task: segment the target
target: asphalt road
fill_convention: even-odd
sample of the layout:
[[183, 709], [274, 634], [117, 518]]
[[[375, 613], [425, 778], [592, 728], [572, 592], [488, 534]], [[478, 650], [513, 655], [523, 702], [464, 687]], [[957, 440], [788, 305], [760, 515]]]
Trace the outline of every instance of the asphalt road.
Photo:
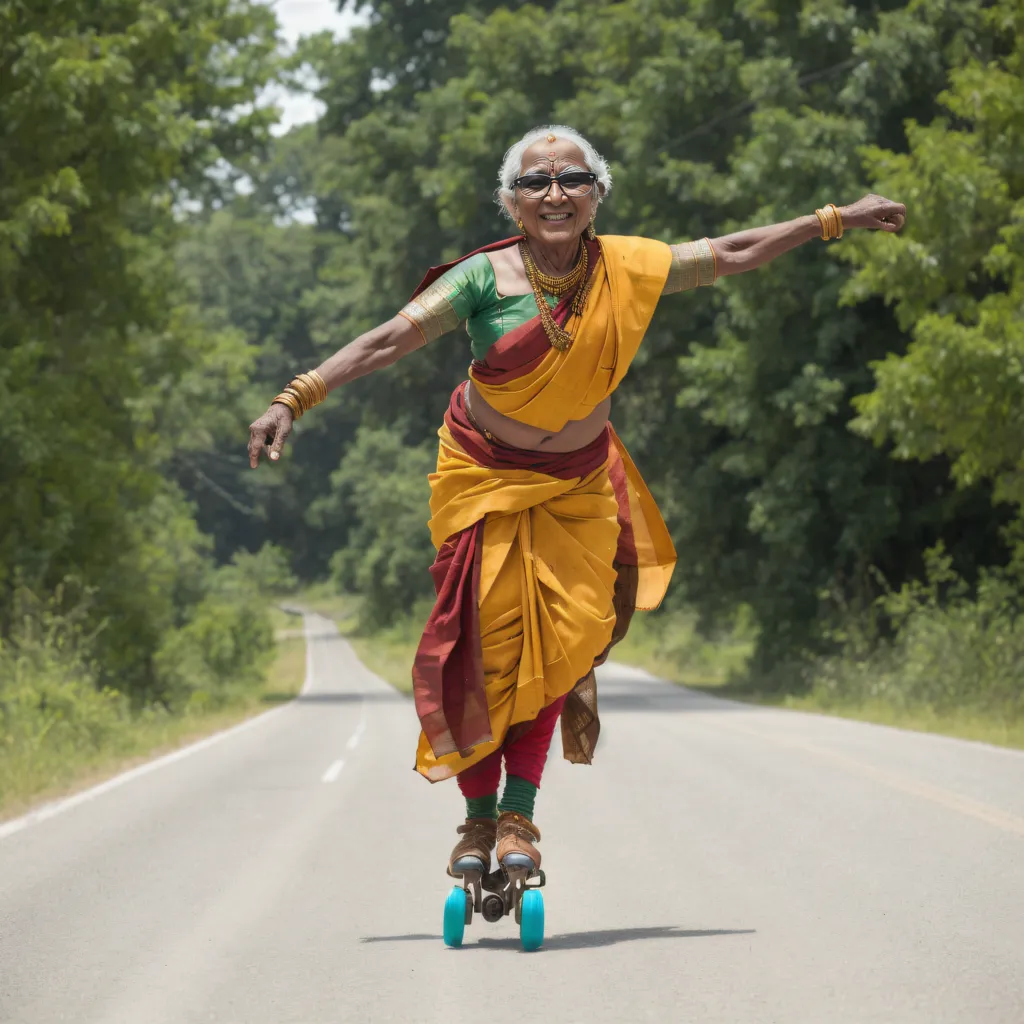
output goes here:
[[521, 953], [514, 923], [473, 921], [461, 950], [446, 950], [440, 938], [446, 862], [463, 809], [454, 783], [432, 787], [411, 771], [417, 724], [411, 703], [365, 671], [328, 621], [310, 617], [312, 673], [305, 696], [214, 740], [0, 830], [0, 1022], [151, 1024], [205, 1022], [570, 1022], [811, 1022], [815, 1024], [1024, 1023], [1024, 754], [817, 716], [748, 707], [689, 693], [629, 669], [607, 667], [601, 675], [602, 743], [593, 767], [568, 766], [555, 748], [537, 807], [547, 878], [547, 942], [536, 954]]

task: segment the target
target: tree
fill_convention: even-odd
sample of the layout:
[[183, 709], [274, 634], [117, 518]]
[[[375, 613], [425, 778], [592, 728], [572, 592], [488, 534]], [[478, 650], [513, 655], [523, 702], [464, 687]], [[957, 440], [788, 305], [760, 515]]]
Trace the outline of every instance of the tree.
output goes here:
[[250, 103], [273, 72], [276, 23], [270, 10], [247, 0], [184, 0], [172, 11], [150, 0], [94, 3], [66, 0], [37, 5], [11, 0], [0, 5], [0, 119], [6, 130], [0, 165], [0, 287], [5, 313], [0, 329], [0, 397], [4, 410], [4, 451], [0, 463], [0, 622], [9, 611], [16, 583], [47, 592], [69, 575], [95, 594], [93, 627], [100, 628], [100, 656], [108, 675], [141, 694], [153, 685], [151, 659], [162, 632], [180, 622], [201, 594], [205, 546], [179, 490], [161, 472], [173, 455], [194, 450], [224, 424], [217, 411], [246, 378], [249, 354], [235, 331], [210, 332], [185, 302], [171, 264], [177, 209], [184, 200], [215, 204], [267, 135], [274, 111], [237, 112], [240, 104]]
[[994, 482], [994, 499], [1014, 504], [1018, 517], [1024, 498], [1024, 248], [1024, 12], [1017, 3], [1002, 2], [985, 11], [986, 24], [998, 44], [993, 60], [969, 59], [950, 75], [950, 87], [938, 97], [944, 113], [926, 125], [912, 120], [908, 125], [909, 150], [903, 154], [871, 146], [866, 157], [878, 187], [901, 191], [915, 210], [906, 233], [890, 248], [865, 239], [849, 252], [859, 271], [844, 289], [848, 302], [859, 302], [879, 295], [894, 307], [901, 326], [912, 339], [905, 353], [891, 355], [873, 365], [878, 386], [858, 400], [855, 429], [880, 443], [891, 443], [898, 458], [927, 460], [943, 454], [952, 458], [952, 475], [960, 487], [969, 487], [984, 479]]

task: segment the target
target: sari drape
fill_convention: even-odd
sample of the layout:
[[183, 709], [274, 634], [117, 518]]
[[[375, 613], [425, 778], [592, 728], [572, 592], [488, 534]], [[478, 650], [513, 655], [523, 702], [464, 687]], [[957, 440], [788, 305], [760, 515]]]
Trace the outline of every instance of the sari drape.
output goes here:
[[[541, 709], [589, 678], [595, 665], [606, 655], [623, 601], [623, 565], [629, 569], [629, 604], [650, 609], [661, 602], [677, 556], [653, 498], [610, 424], [588, 447], [572, 453], [527, 452], [488, 442], [468, 421], [462, 385], [455, 391], [441, 429], [437, 471], [431, 475], [431, 536], [438, 554], [432, 570], [438, 595], [413, 666], [414, 695], [422, 727], [415, 769], [433, 782], [455, 775], [499, 747], [511, 726], [534, 719]], [[586, 415], [618, 386], [638, 348], [664, 284], [671, 256], [667, 245], [649, 240], [604, 237], [593, 245], [593, 283], [572, 347], [564, 353], [551, 348], [538, 317], [507, 335], [470, 367], [471, 380], [495, 409], [522, 422], [553, 431]], [[571, 294], [555, 306], [554, 317], [564, 324], [569, 314]], [[573, 760], [589, 760], [596, 732], [581, 750]], [[583, 701], [573, 717], [586, 721], [590, 703]]]

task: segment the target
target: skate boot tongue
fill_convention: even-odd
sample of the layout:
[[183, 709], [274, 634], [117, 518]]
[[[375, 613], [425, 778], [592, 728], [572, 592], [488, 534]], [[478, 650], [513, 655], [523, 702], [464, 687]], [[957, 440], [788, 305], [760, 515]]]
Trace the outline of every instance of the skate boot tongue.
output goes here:
[[507, 869], [522, 869], [533, 871], [540, 868], [541, 856], [534, 843], [541, 840], [540, 830], [528, 819], [517, 812], [508, 811], [501, 814], [498, 819], [497, 830], [497, 855], [499, 862]]
[[465, 823], [457, 828], [457, 832], [462, 836], [452, 852], [449, 863], [448, 874], [454, 877], [462, 877], [471, 872], [484, 874], [489, 870], [492, 850], [496, 840], [496, 820], [489, 818], [467, 819]]

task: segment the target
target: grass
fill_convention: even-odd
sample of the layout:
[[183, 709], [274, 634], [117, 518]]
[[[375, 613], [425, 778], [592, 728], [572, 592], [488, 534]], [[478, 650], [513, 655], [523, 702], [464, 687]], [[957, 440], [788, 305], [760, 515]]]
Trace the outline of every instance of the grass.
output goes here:
[[[213, 710], [193, 711], [179, 716], [151, 711], [129, 717], [117, 730], [110, 733], [109, 742], [96, 751], [62, 749], [53, 757], [45, 757], [38, 749], [31, 758], [5, 759], [3, 784], [0, 790], [0, 819], [15, 816], [40, 803], [62, 797], [91, 786], [132, 767], [240, 722], [298, 694], [304, 680], [305, 666], [305, 645], [301, 635], [278, 640], [262, 686], [237, 697], [228, 705]], [[294, 626], [295, 618], [285, 616], [290, 626]], [[276, 627], [284, 621], [275, 618]]]
[[613, 649], [611, 660], [645, 669], [659, 677], [711, 695], [748, 703], [830, 715], [921, 732], [933, 733], [1024, 750], [1024, 720], [1009, 720], [968, 707], [940, 711], [923, 703], [899, 704], [881, 699], [842, 700], [817, 687], [801, 695], [759, 687], [746, 668], [755, 641], [742, 621], [732, 633], [708, 642], [696, 634], [694, 617], [684, 612], [669, 612], [657, 616], [635, 615], [627, 638]]
[[719, 689], [744, 672], [753, 649], [754, 636], [744, 620], [740, 620], [730, 634], [711, 640], [701, 637], [696, 628], [696, 617], [686, 611], [655, 614], [639, 612], [634, 615], [626, 638], [613, 648], [610, 657], [613, 661], [642, 668], [659, 677], [695, 688]]

